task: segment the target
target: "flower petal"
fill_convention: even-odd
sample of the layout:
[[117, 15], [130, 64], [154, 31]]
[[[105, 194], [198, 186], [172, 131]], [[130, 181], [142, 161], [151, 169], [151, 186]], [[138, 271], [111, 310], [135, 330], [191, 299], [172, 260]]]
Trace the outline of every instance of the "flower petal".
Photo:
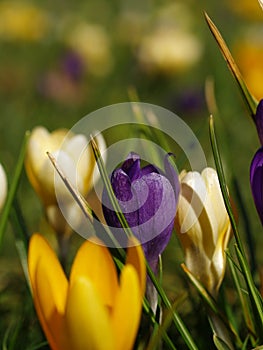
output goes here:
[[260, 100], [259, 104], [258, 104], [255, 116], [255, 121], [259, 138], [260, 140], [261, 145], [263, 145], [263, 99], [261, 100]]
[[139, 281], [137, 273], [134, 267], [130, 265], [125, 265], [122, 270], [120, 280], [120, 287], [117, 293], [116, 297], [116, 301], [113, 309], [112, 318], [112, 324], [114, 336], [115, 336], [116, 344], [115, 350], [128, 350], [132, 349], [135, 339], [139, 325], [141, 313], [142, 305], [142, 301], [141, 290]]
[[68, 286], [68, 282], [57, 258], [52, 249], [43, 237], [39, 234], [34, 234], [30, 240], [28, 256], [28, 262], [29, 274], [35, 306], [41, 324], [52, 349], [62, 349], [58, 345], [64, 340], [58, 338], [61, 334], [62, 318], [65, 308]]
[[263, 148], [262, 146], [256, 153], [252, 161], [250, 169], [250, 180], [251, 188], [254, 199], [255, 205], [263, 226]]
[[[101, 299], [98, 290], [91, 280], [82, 276], [77, 276], [70, 284], [66, 313], [66, 323], [70, 341], [71, 349], [78, 350], [88, 349], [101, 350], [115, 350], [114, 339], [110, 322], [109, 311]], [[89, 266], [90, 269], [93, 269], [93, 266]]]
[[75, 279], [77, 279], [82, 276], [90, 280], [96, 289], [100, 299], [103, 304], [111, 307], [114, 301], [116, 292], [118, 288], [117, 272], [112, 258], [110, 254], [108, 249], [99, 242], [96, 244], [90, 241], [85, 241], [79, 249], [73, 263], [70, 276], [70, 282], [73, 283]]

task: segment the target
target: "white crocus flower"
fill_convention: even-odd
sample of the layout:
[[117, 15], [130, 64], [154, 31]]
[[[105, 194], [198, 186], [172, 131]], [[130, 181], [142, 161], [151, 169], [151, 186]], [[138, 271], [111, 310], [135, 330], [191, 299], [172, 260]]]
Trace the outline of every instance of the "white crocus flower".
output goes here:
[[199, 279], [212, 295], [216, 296], [223, 279], [225, 271], [226, 261], [225, 250], [229, 242], [231, 229], [230, 222], [224, 203], [220, 188], [218, 177], [216, 171], [211, 168], [205, 168], [202, 173], [194, 172], [183, 173], [181, 177], [181, 191], [176, 218], [176, 225], [178, 236], [181, 242], [185, 252], [185, 262], [187, 267], [195, 277]]

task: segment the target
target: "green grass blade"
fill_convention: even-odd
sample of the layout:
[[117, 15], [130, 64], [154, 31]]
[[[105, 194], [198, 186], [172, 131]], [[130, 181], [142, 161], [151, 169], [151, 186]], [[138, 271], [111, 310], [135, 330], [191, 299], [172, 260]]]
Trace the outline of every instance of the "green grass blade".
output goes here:
[[26, 132], [21, 147], [19, 156], [17, 162], [13, 177], [12, 176], [12, 181], [9, 188], [8, 193], [7, 199], [1, 216], [0, 223], [0, 248], [1, 248], [3, 237], [7, 224], [10, 213], [13, 203], [18, 187], [24, 164], [24, 160], [26, 152], [27, 144], [30, 134], [29, 132]]
[[221, 190], [224, 201], [230, 220], [232, 228], [235, 238], [240, 250], [244, 255], [244, 250], [242, 242], [239, 235], [232, 208], [225, 179], [224, 172], [220, 155], [216, 136], [215, 131], [214, 123], [214, 119], [212, 115], [210, 116], [209, 125], [209, 131], [211, 144], [215, 163], [220, 185]]
[[223, 340], [219, 338], [215, 333], [213, 336], [213, 340], [215, 345], [218, 350], [231, 350]]
[[222, 36], [217, 28], [206, 12], [205, 14], [205, 18], [209, 28], [217, 43], [225, 60], [226, 60], [227, 64], [235, 79], [238, 85], [250, 115], [254, 118], [258, 102], [248, 89], [246, 84], [241, 74], [239, 69], [234, 60]]
[[254, 314], [254, 328], [259, 330], [258, 336], [263, 338], [263, 310], [262, 299], [254, 283], [244, 251], [243, 245], [239, 234], [233, 213], [227, 188], [223, 169], [220, 155], [217, 142], [214, 125], [214, 121], [213, 116], [211, 116], [209, 126], [210, 137], [213, 153], [221, 189], [224, 201], [230, 220], [232, 228], [236, 241], [236, 251], [241, 270], [247, 285], [249, 293], [250, 299]]
[[246, 260], [244, 256], [237, 245], [235, 245], [237, 256], [244, 276], [248, 290], [255, 320], [254, 322], [255, 324], [254, 326], [257, 332], [257, 336], [261, 339], [261, 342], [263, 339], [263, 305], [262, 298], [259, 293], [259, 292], [256, 287], [252, 277]]
[[[237, 271], [237, 267], [233, 260], [231, 256], [227, 253], [227, 257], [231, 274], [232, 275], [232, 279], [236, 288], [241, 305], [243, 312], [245, 322], [248, 329], [251, 335], [252, 334], [255, 338], [255, 332], [252, 319], [251, 318], [249, 306], [247, 300], [247, 299], [244, 294], [242, 285], [241, 284]], [[238, 267], [238, 271], [241, 272], [239, 268]]]

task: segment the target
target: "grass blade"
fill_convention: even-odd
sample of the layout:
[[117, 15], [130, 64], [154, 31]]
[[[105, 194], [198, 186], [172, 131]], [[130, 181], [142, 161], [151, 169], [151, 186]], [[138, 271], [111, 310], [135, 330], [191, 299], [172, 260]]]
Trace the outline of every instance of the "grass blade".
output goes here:
[[26, 152], [27, 144], [30, 134], [29, 132], [26, 132], [21, 147], [19, 156], [17, 162], [13, 177], [8, 191], [8, 195], [6, 201], [1, 217], [0, 224], [0, 248], [1, 248], [3, 237], [7, 224], [10, 213], [16, 194], [20, 179], [23, 169], [24, 164], [24, 160]]
[[254, 119], [254, 117], [258, 103], [254, 96], [250, 93], [237, 65], [236, 64], [223, 38], [219, 31], [207, 13], [205, 13], [205, 18], [209, 28], [215, 39], [227, 64], [235, 79], [238, 85], [240, 90], [249, 112]]

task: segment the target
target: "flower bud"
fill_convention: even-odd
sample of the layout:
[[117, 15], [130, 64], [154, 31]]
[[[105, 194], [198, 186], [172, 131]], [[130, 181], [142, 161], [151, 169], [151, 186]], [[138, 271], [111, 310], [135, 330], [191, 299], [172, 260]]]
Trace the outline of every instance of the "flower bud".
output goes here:
[[[165, 168], [166, 174], [151, 164], [141, 168], [139, 155], [131, 152], [121, 167], [114, 170], [111, 176], [111, 182], [113, 190], [119, 202], [122, 211], [128, 223], [134, 234], [142, 244], [146, 258], [155, 273], [157, 272], [158, 258], [165, 248], [169, 241], [173, 228], [179, 189], [179, 184], [176, 180], [178, 176], [166, 158]], [[113, 228], [113, 232], [119, 243], [125, 246], [125, 234], [121, 229], [121, 225], [116, 214], [111, 206], [106, 190], [104, 190], [103, 197], [103, 211], [107, 224]]]
[[229, 241], [231, 229], [230, 222], [224, 203], [217, 174], [215, 170], [211, 168], [205, 168], [201, 174], [197, 172], [186, 172], [181, 175], [181, 190], [175, 223], [178, 235], [185, 252], [185, 262], [187, 267], [195, 277], [199, 279], [202, 283], [212, 295], [216, 296], [224, 276], [226, 263], [225, 250]]

